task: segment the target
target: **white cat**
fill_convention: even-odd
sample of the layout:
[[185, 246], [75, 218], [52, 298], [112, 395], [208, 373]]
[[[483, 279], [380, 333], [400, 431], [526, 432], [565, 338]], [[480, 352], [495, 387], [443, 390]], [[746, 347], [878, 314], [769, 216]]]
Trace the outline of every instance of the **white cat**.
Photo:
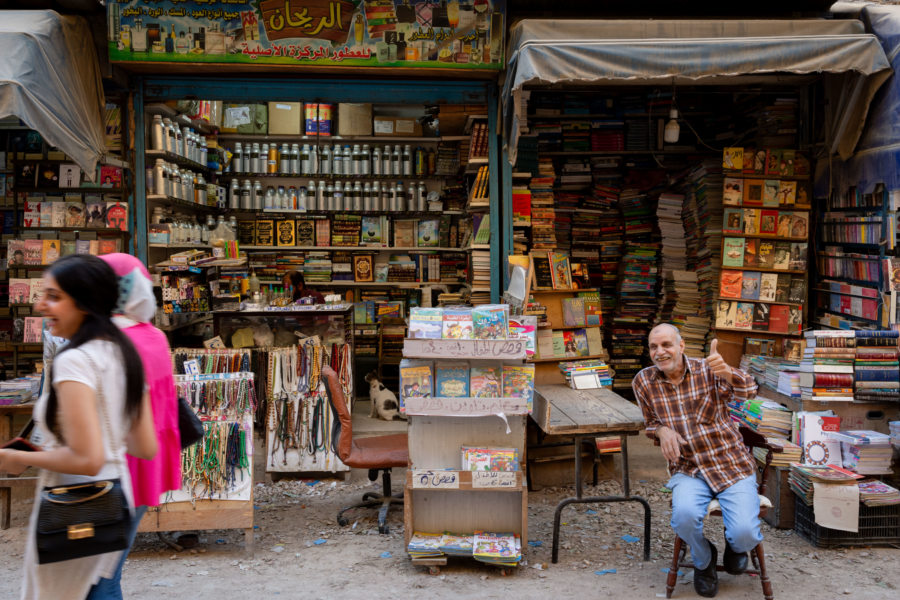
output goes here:
[[399, 410], [399, 405], [396, 395], [391, 390], [387, 389], [379, 379], [377, 373], [374, 371], [366, 375], [365, 379], [370, 385], [370, 397], [372, 404], [369, 417], [372, 418], [376, 417], [387, 421], [396, 420], [406, 420], [405, 415], [401, 414]]

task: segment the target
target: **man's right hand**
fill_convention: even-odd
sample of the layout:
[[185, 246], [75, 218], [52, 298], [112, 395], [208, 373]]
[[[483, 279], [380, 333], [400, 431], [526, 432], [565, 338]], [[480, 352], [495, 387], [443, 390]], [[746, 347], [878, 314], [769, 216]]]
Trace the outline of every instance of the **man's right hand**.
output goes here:
[[681, 435], [672, 429], [662, 426], [657, 429], [656, 435], [660, 442], [663, 455], [667, 461], [674, 463], [681, 455], [680, 446], [687, 443]]

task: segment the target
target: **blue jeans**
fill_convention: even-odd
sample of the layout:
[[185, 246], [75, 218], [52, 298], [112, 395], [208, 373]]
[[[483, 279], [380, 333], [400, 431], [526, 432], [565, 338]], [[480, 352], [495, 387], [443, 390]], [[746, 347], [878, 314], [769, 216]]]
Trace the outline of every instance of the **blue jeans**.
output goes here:
[[147, 510], [147, 506], [140, 506], [135, 508], [133, 521], [129, 535], [128, 548], [122, 552], [122, 555], [114, 573], [111, 578], [101, 578], [91, 589], [86, 600], [122, 600], [123, 598], [121, 587], [121, 578], [123, 567], [129, 552], [134, 542], [139, 524]]
[[756, 477], [752, 475], [735, 483], [718, 494], [714, 493], [704, 479], [676, 473], [666, 485], [672, 490], [672, 512], [671, 525], [679, 537], [690, 546], [693, 563], [696, 568], [703, 569], [707, 567], [711, 558], [711, 553], [703, 535], [703, 523], [709, 503], [715, 498], [719, 501], [724, 522], [725, 536], [732, 549], [738, 553], [748, 552], [762, 541], [759, 519], [759, 502]]

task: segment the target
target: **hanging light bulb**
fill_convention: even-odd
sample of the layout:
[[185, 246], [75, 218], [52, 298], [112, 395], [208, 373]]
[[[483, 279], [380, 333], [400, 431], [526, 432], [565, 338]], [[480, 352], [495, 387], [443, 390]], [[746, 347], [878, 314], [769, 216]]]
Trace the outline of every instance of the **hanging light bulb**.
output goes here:
[[680, 132], [680, 127], [677, 120], [679, 116], [677, 108], [670, 108], [669, 121], [666, 123], [664, 131], [664, 141], [667, 143], [678, 143]]

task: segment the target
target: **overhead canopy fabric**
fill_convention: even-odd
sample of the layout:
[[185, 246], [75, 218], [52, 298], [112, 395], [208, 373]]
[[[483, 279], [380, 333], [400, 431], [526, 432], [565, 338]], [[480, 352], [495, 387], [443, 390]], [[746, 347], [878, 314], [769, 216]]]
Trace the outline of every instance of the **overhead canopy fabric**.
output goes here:
[[88, 24], [81, 17], [63, 16], [53, 11], [3, 11], [0, 21], [0, 68], [0, 118], [15, 116], [40, 133], [45, 140], [71, 157], [92, 178], [97, 164], [105, 152], [104, 93], [95, 50]]
[[[855, 153], [845, 161], [818, 162], [815, 183], [815, 194], [820, 197], [827, 197], [833, 191], [843, 194], [851, 187], [855, 187], [862, 193], [871, 193], [877, 184], [883, 183], [889, 191], [900, 189], [900, 80], [895, 73], [873, 98], [866, 126], [861, 135]], [[855, 12], [880, 42], [895, 72], [900, 66], [900, 6], [865, 5], [842, 3]]]
[[513, 26], [510, 37], [509, 62], [503, 96], [505, 124], [510, 142], [510, 160], [515, 161], [515, 148], [526, 108], [523, 93], [527, 86], [556, 85], [575, 85], [738, 83], [748, 76], [791, 74], [798, 75], [825, 74], [830, 94], [840, 94], [828, 106], [834, 110], [828, 116], [831, 151], [845, 157], [851, 154], [857, 142], [872, 96], [890, 75], [891, 67], [877, 39], [866, 32], [858, 20], [734, 20], [523, 20]]

